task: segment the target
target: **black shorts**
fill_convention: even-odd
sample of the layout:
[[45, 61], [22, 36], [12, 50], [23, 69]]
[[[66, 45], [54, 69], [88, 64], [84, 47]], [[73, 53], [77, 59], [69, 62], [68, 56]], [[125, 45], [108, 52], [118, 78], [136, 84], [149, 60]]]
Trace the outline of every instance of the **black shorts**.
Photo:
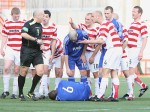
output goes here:
[[35, 49], [24, 46], [22, 46], [21, 49], [20, 59], [21, 65], [22, 66], [30, 67], [31, 62], [33, 65], [34, 66], [39, 64], [43, 64], [42, 51]]

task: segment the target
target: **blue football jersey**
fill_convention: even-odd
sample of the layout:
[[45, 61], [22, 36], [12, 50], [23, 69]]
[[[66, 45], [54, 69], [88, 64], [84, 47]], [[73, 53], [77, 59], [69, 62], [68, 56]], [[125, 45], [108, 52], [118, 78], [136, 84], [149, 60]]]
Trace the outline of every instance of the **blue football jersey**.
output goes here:
[[75, 31], [78, 33], [78, 37], [76, 42], [74, 42], [73, 42], [69, 39], [69, 35], [67, 35], [64, 39], [63, 45], [64, 47], [64, 52], [65, 50], [64, 54], [67, 55], [69, 55], [67, 56], [73, 60], [78, 60], [80, 57], [83, 51], [84, 45], [85, 44], [80, 43], [76, 43], [79, 41], [86, 39], [88, 39], [88, 35], [87, 32], [86, 32], [82, 30], [79, 29]]
[[113, 17], [113, 20], [111, 21], [114, 25], [116, 29], [116, 32], [118, 32], [118, 34], [121, 39], [123, 39], [123, 27], [121, 23], [115, 19]]
[[57, 93], [56, 100], [61, 101], [84, 101], [89, 99], [90, 93], [90, 88], [88, 84], [86, 83], [75, 82], [63, 80], [59, 83], [57, 90]]

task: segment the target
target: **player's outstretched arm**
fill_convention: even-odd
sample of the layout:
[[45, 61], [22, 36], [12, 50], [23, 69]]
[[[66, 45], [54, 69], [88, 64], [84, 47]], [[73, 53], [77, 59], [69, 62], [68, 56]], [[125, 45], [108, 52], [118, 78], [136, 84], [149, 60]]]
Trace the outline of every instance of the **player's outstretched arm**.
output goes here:
[[89, 40], [85, 39], [83, 40], [78, 42], [78, 43], [89, 44], [100, 44], [104, 42], [105, 41], [101, 38], [100, 38], [96, 40]]
[[70, 16], [69, 21], [69, 23], [72, 28], [75, 29], [79, 29], [79, 27], [74, 23], [72, 18]]

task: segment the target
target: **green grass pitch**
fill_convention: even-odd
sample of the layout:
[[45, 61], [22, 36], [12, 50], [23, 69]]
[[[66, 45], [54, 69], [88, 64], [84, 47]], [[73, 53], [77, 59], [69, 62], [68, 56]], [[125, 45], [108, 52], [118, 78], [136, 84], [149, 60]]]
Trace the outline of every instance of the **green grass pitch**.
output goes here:
[[[135, 84], [134, 91], [136, 99], [132, 101], [121, 100], [118, 102], [101, 102], [81, 101], [75, 101], [77, 102], [71, 101], [66, 101], [62, 102], [58, 101], [52, 101], [48, 99], [46, 100], [33, 101], [30, 99], [26, 99], [28, 100], [23, 102], [18, 99], [10, 99], [10, 96], [9, 96], [5, 99], [0, 99], [0, 112], [150, 112], [150, 90], [149, 90], [140, 98], [138, 97], [139, 93], [139, 89], [140, 89], [139, 85]], [[126, 92], [127, 91], [126, 82], [124, 78], [120, 78], [120, 84], [119, 97], [123, 96]], [[27, 93], [31, 86], [31, 79], [27, 78], [26, 81], [24, 89], [24, 94], [28, 94]], [[150, 88], [150, 78], [148, 77], [143, 77], [142, 79]], [[111, 89], [110, 87], [110, 83], [109, 82], [109, 86], [106, 92], [105, 96], [108, 97], [110, 93]], [[3, 87], [2, 78], [0, 78], [0, 93], [2, 93], [3, 89]], [[52, 90], [54, 87], [54, 78], [52, 78], [50, 84], [51, 84], [50, 87]], [[11, 78], [10, 89], [10, 94], [12, 90], [12, 80]], [[92, 84], [93, 89], [94, 87], [94, 81], [92, 78], [93, 83]]]

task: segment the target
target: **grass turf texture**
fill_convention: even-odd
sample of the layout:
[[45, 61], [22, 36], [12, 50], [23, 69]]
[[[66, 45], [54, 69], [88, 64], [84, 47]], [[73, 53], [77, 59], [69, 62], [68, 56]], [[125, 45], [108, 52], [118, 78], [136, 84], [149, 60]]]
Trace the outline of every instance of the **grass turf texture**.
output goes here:
[[[11, 78], [10, 89], [10, 95], [5, 99], [0, 99], [0, 112], [150, 112], [150, 90], [146, 91], [146, 92], [140, 99], [138, 96], [140, 87], [136, 84], [135, 83], [134, 92], [136, 97], [134, 101], [119, 100], [119, 102], [100, 102], [82, 101], [75, 101], [77, 102], [71, 101], [66, 101], [62, 102], [58, 101], [54, 101], [47, 99], [48, 100], [31, 101], [33, 100], [27, 98], [26, 97], [27, 101], [21, 101], [18, 99], [10, 99], [11, 92], [12, 88], [12, 80]], [[119, 97], [122, 97], [126, 92], [127, 91], [126, 82], [124, 78], [120, 78], [120, 84]], [[28, 92], [31, 86], [31, 79], [27, 78], [26, 81], [24, 89], [24, 94], [26, 95]], [[150, 88], [150, 78], [148, 77], [143, 77], [142, 79]], [[106, 92], [105, 96], [108, 97], [110, 93], [111, 89], [110, 87], [110, 83], [109, 82], [109, 86]], [[1, 79], [0, 77], [0, 91], [2, 94], [3, 88], [2, 77]], [[51, 91], [54, 87], [54, 80], [56, 79], [51, 79], [50, 85]], [[92, 79], [93, 84], [92, 82], [93, 91], [94, 93], [94, 80]]]

